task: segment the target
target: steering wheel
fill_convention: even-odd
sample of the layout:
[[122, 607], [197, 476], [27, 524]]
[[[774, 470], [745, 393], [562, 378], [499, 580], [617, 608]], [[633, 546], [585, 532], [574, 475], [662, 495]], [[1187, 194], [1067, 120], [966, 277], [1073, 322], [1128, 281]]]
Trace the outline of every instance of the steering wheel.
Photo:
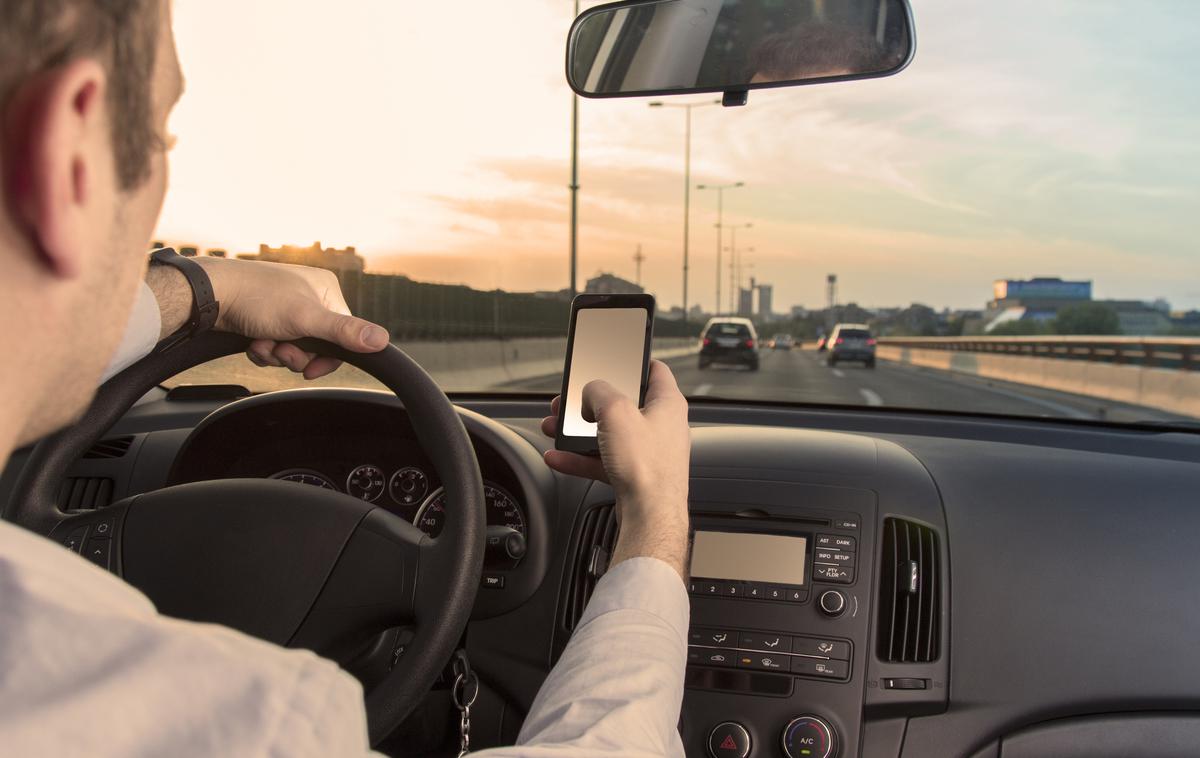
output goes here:
[[436, 540], [388, 511], [335, 491], [277, 480], [233, 479], [187, 483], [131, 497], [92, 513], [70, 516], [59, 508], [57, 492], [66, 471], [145, 393], [174, 374], [216, 358], [246, 351], [249, 339], [212, 331], [144, 359], [104, 384], [80, 422], [41, 441], [32, 452], [10, 498], [8, 519], [83, 552], [144, 592], [165, 615], [225, 624], [276, 643], [327, 652], [361, 644], [389, 627], [413, 626], [413, 635], [402, 656], [365, 697], [371, 742], [376, 745], [402, 722], [434, 683], [463, 635], [481, 578], [486, 522], [481, 474], [469, 436], [449, 399], [414, 361], [393, 345], [375, 354], [357, 354], [320, 340], [300, 340], [295, 343], [307, 351], [338, 358], [365, 371], [393, 391], [406, 409], [419, 442], [443, 484], [454, 511]]

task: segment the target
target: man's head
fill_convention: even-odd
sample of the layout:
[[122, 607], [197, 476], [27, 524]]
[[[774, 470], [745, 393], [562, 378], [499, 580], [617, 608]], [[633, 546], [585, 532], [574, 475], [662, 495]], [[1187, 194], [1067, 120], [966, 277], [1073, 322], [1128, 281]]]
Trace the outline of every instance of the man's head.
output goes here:
[[99, 376], [120, 339], [145, 262], [145, 252], [160, 211], [166, 186], [166, 120], [183, 86], [170, 28], [168, 0], [0, 0], [0, 173], [3, 202], [0, 214], [0, 334], [5, 354], [22, 362], [19, 366], [0, 367], [0, 383], [11, 396], [24, 391], [25, 419], [18, 441], [28, 441], [70, 421], [86, 406]]

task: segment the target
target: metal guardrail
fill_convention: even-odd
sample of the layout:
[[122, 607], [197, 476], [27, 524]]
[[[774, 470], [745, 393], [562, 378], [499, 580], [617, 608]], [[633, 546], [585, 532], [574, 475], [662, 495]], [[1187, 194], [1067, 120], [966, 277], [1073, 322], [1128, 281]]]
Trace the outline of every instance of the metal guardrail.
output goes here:
[[901, 337], [879, 338], [878, 345], [916, 349], [995, 354], [1097, 362], [1188, 371], [1200, 371], [1200, 337], [1132, 337], [1068, 336], [1050, 337], [1036, 336], [1032, 337]]

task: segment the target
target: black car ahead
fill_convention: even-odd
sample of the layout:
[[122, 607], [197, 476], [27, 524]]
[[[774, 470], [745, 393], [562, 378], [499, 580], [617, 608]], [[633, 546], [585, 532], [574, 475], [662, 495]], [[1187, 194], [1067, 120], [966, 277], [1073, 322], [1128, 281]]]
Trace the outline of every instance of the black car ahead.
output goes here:
[[713, 364], [722, 364], [743, 365], [755, 372], [759, 367], [758, 339], [753, 323], [744, 318], [714, 318], [709, 321], [702, 334], [702, 342], [697, 367], [702, 370]]

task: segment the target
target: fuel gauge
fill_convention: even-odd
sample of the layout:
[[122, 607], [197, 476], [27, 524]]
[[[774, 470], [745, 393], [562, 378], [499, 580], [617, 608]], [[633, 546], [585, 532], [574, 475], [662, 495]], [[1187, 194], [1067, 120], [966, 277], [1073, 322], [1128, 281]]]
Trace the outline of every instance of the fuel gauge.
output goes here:
[[413, 467], [407, 467], [399, 470], [392, 475], [388, 485], [391, 496], [396, 503], [409, 506], [421, 503], [425, 498], [429, 489], [429, 481], [427, 475], [420, 469]]
[[368, 502], [373, 502], [381, 496], [386, 486], [386, 475], [382, 469], [373, 465], [360, 465], [349, 474], [346, 484], [346, 492], [352, 496]]

